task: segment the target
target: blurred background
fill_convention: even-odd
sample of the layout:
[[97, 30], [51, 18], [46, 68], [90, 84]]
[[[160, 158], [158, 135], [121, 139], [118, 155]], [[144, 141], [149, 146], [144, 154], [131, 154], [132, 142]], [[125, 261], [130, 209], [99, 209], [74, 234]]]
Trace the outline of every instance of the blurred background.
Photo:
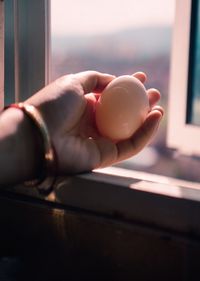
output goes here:
[[149, 78], [145, 84], [146, 88], [156, 88], [160, 90], [162, 97], [160, 103], [165, 108], [165, 116], [160, 128], [152, 142], [138, 155], [120, 163], [117, 166], [135, 170], [150, 172], [156, 174], [168, 176], [198, 182], [200, 181], [200, 175], [199, 171], [200, 163], [200, 159], [182, 155], [166, 146], [166, 133], [168, 112], [169, 78], [171, 49], [175, 7], [175, 0], [162, 1], [158, 0], [125, 0], [121, 1], [111, 0], [75, 0], [71, 1], [67, 0], [51, 0], [52, 63], [51, 76], [52, 80], [64, 74], [77, 72], [85, 70], [95, 70], [117, 75], [131, 74], [137, 71], [144, 71]]

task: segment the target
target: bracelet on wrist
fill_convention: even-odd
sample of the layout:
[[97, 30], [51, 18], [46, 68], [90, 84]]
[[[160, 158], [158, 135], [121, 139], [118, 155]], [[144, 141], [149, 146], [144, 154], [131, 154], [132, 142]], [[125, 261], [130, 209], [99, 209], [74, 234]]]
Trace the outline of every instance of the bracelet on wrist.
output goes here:
[[46, 194], [52, 191], [54, 185], [56, 180], [57, 167], [57, 163], [56, 154], [54, 147], [51, 141], [47, 126], [41, 114], [37, 108], [32, 105], [25, 103], [15, 103], [9, 105], [5, 107], [5, 109], [12, 108], [16, 108], [23, 111], [31, 120], [40, 134], [42, 140], [43, 150], [43, 166], [42, 164], [43, 169], [38, 173], [39, 175], [37, 179], [30, 180], [23, 183], [27, 186], [35, 187], [42, 193]]

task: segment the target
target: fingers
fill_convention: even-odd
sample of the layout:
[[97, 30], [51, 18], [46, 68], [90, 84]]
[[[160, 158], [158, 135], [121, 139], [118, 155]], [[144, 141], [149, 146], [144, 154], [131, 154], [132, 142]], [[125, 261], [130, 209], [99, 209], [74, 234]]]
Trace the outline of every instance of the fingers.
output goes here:
[[[79, 79], [80, 82], [84, 90], [84, 94], [91, 93], [89, 92], [94, 92], [98, 93], [102, 91], [116, 76], [104, 73], [102, 73], [95, 71], [84, 71], [86, 72], [81, 72], [74, 75], [74, 78]], [[142, 72], [137, 72], [133, 74], [134, 77], [138, 79], [143, 83], [146, 81], [146, 74]]]
[[143, 124], [129, 140], [122, 141], [117, 144], [118, 152], [118, 161], [121, 161], [130, 157], [131, 157], [141, 151], [149, 142], [156, 131], [162, 118], [163, 113], [163, 109], [160, 107], [158, 107], [154, 109], [156, 110], [152, 110]]
[[[95, 71], [84, 71], [86, 72], [81, 72], [74, 75], [73, 76], [75, 80], [79, 79], [78, 80], [82, 87], [85, 95], [86, 94], [93, 92], [98, 93], [102, 92], [105, 87], [116, 77], [113, 75], [102, 73]], [[152, 108], [159, 100], [160, 98], [160, 94], [158, 90], [154, 89], [150, 89], [146, 91], [149, 98], [150, 107]], [[133, 74], [134, 77], [138, 79], [143, 83], [146, 81], [147, 77], [145, 73], [143, 72], [137, 72]], [[97, 100], [99, 96], [100, 95], [97, 95]]]
[[152, 112], [156, 111], [156, 110], [160, 112], [162, 116], [161, 117], [164, 115], [164, 110], [161, 106], [157, 105], [152, 108]]
[[147, 94], [149, 99], [150, 108], [153, 108], [160, 99], [161, 96], [159, 91], [156, 89], [152, 88], [152, 89], [147, 90]]
[[147, 77], [145, 73], [143, 72], [137, 72], [132, 75], [133, 76], [139, 80], [143, 83], [146, 81]]
[[96, 92], [97, 93], [102, 91], [107, 85], [109, 83], [116, 77], [114, 76], [109, 74], [97, 72], [95, 71], [84, 71], [86, 72], [81, 72], [74, 75], [74, 78], [79, 80], [79, 81], [81, 84], [85, 94], [92, 92]]
[[[147, 94], [149, 99], [150, 108], [154, 107], [154, 106], [160, 99], [160, 92], [156, 89], [152, 88], [152, 89], [147, 90]], [[138, 79], [144, 84], [147, 79], [147, 77], [145, 73], [143, 72], [137, 72], [133, 74], [134, 77]]]
[[[160, 100], [160, 92], [156, 89], [152, 88], [152, 89], [147, 90], [147, 94], [149, 99], [149, 103], [151, 108]], [[147, 77], [145, 73], [143, 72], [137, 72], [133, 74], [134, 77], [138, 79], [143, 83], [147, 80]]]

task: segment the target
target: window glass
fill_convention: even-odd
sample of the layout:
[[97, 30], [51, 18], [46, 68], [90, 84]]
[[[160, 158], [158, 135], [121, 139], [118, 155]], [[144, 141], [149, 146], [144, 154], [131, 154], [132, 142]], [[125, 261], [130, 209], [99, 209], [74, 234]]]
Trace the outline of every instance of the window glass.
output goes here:
[[178, 154], [166, 146], [166, 132], [168, 109], [169, 74], [173, 24], [175, 8], [175, 0], [162, 1], [158, 0], [125, 0], [121, 1], [111, 0], [104, 0], [100, 1], [94, 0], [75, 0], [71, 1], [61, 0], [51, 0], [52, 34], [52, 80], [63, 74], [78, 72], [84, 70], [92, 69], [117, 75], [131, 74], [137, 71], [144, 71], [148, 77], [148, 81], [144, 84], [148, 88], [153, 87], [159, 89], [162, 95], [161, 104], [165, 110], [165, 117], [157, 134], [148, 147], [136, 156], [119, 164], [121, 167], [164, 175], [194, 181], [200, 181], [199, 167], [200, 163], [199, 159]]
[[190, 67], [189, 88], [189, 93], [191, 93], [191, 95], [188, 99], [188, 122], [199, 126], [200, 124], [200, 78], [199, 80], [200, 74], [200, 1], [198, 0], [197, 1], [193, 1], [192, 10], [192, 21], [191, 28], [192, 28], [191, 32], [192, 38], [191, 37], [190, 59]]

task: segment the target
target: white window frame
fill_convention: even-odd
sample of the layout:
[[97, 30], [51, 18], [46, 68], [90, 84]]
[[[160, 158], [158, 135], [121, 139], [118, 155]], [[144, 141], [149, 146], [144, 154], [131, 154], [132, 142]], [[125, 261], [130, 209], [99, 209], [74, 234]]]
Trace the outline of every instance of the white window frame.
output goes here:
[[187, 116], [187, 112], [188, 86], [189, 62], [190, 35], [191, 21], [192, 0], [176, 0], [176, 8], [175, 21], [173, 33], [173, 37], [172, 54], [171, 60], [170, 81], [169, 102], [168, 109], [168, 121], [167, 144], [168, 146], [177, 149], [181, 153], [188, 155], [195, 155], [200, 156], [200, 127], [187, 123], [186, 124]]

